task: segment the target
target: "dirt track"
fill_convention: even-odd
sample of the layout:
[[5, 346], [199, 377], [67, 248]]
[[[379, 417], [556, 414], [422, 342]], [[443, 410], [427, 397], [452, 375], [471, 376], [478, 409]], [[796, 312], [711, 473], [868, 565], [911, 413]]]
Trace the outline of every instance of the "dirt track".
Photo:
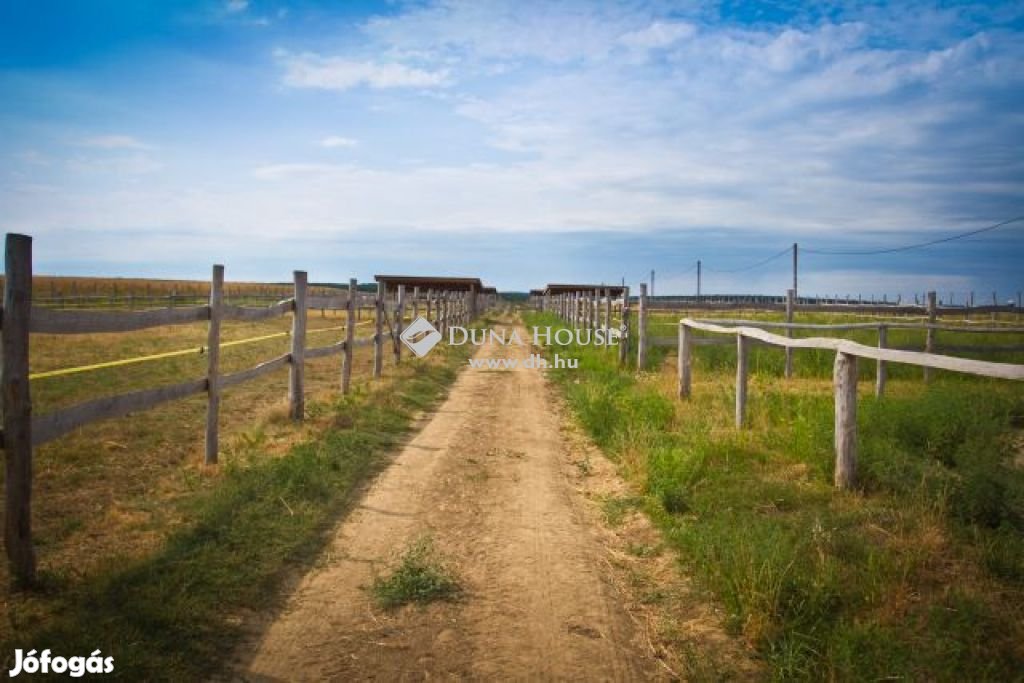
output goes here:
[[[303, 578], [283, 610], [239, 661], [238, 675], [246, 680], [417, 680], [431, 678], [586, 680], [651, 680], [665, 677], [665, 668], [657, 662], [616, 589], [599, 532], [587, 518], [580, 492], [574, 485], [560, 416], [542, 372], [536, 370], [490, 371], [470, 369], [461, 374], [447, 400], [374, 483], [361, 503], [338, 528], [320, 565]], [[406, 607], [390, 613], [377, 608], [366, 589], [376, 573], [385, 571], [409, 542], [428, 534], [442, 555], [450, 560], [467, 592], [459, 602]], [[484, 346], [477, 357], [527, 357], [529, 348]]]

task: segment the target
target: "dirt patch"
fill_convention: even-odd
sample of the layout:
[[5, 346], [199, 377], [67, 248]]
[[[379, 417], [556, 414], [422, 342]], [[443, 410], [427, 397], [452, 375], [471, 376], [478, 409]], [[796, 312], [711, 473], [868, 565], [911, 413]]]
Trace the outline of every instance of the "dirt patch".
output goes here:
[[[573, 463], [579, 444], [567, 441], [561, 413], [541, 372], [526, 369], [514, 371], [467, 370], [457, 381], [445, 403], [372, 486], [362, 502], [337, 529], [319, 566], [301, 580], [284, 607], [235, 657], [235, 675], [246, 680], [397, 680], [434, 678], [584, 680], [668, 680], [684, 669], [664, 653], [663, 637], [653, 638], [644, 609], [635, 609], [633, 596], [624, 589], [615, 533], [595, 522], [588, 487], [615, 475], [591, 474], [581, 487], [579, 469]], [[463, 589], [459, 600], [385, 610], [377, 606], [368, 588], [410, 543], [426, 535], [453, 569]], [[527, 347], [482, 346], [477, 356], [527, 358]], [[611, 467], [598, 455], [590, 458], [595, 468]]]

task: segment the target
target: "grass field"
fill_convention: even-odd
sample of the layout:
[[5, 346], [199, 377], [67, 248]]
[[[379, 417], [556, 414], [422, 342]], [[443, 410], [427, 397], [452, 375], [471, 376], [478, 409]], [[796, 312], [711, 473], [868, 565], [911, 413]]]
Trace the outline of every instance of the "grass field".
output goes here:
[[[728, 627], [757, 647], [777, 680], [1015, 680], [1024, 670], [1024, 394], [1019, 384], [939, 373], [931, 386], [921, 383], [921, 369], [891, 365], [889, 394], [880, 402], [862, 385], [859, 404], [860, 486], [854, 493], [833, 490], [832, 353], [796, 352], [796, 379], [782, 380], [783, 352], [767, 348], [752, 349], [747, 430], [733, 428], [734, 347], [695, 348], [693, 398], [683, 403], [675, 399], [674, 351], [653, 349], [649, 371], [620, 370], [607, 349], [558, 348], [559, 355], [580, 358], [580, 370], [554, 373], [579, 421], [643, 494], [622, 504], [639, 505], [653, 518], [684, 559], [687, 570], [715, 595], [727, 614]], [[674, 315], [656, 317], [653, 335], [675, 334]], [[997, 340], [972, 335], [970, 343], [1014, 343], [1020, 336]], [[530, 324], [557, 324], [551, 315], [531, 314]], [[911, 332], [904, 341], [893, 334], [893, 345], [924, 343]], [[861, 362], [861, 379], [873, 378], [874, 363]], [[875, 343], [871, 332], [861, 341]]]
[[[64, 643], [91, 649], [119, 644], [118, 674], [137, 679], [201, 677], [214, 669], [226, 643], [241, 631], [247, 610], [263, 606], [289, 567], [313, 557], [323, 528], [339, 514], [357, 486], [383, 462], [382, 457], [409, 426], [416, 414], [437, 399], [454, 377], [459, 350], [395, 367], [386, 345], [385, 378], [371, 382], [373, 348], [356, 348], [352, 396], [339, 397], [340, 355], [306, 363], [307, 420], [299, 425], [287, 419], [287, 368], [225, 391], [221, 406], [221, 465], [210, 468], [202, 464], [206, 401], [200, 396], [120, 419], [95, 423], [36, 450], [33, 519], [41, 585], [36, 591], [6, 594], [0, 637], [8, 657], [15, 647]], [[197, 351], [206, 341], [205, 323], [119, 334], [33, 335], [30, 360], [33, 373], [181, 349], [197, 349], [184, 356], [31, 381], [35, 414], [94, 398], [206, 376], [206, 356]], [[283, 336], [222, 349], [221, 372], [240, 370], [287, 351], [290, 339]], [[344, 312], [310, 312], [307, 347], [324, 346], [344, 338]], [[288, 331], [292, 321], [287, 317], [255, 323], [225, 322], [221, 339], [226, 342]], [[357, 329], [357, 337], [372, 336], [373, 323], [367, 316]]]

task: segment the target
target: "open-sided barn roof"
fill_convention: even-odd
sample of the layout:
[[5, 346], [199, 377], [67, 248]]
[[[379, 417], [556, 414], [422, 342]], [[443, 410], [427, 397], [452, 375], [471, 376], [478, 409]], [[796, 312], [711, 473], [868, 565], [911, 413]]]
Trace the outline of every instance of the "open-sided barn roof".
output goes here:
[[373, 276], [377, 282], [382, 282], [387, 290], [394, 290], [399, 284], [408, 287], [419, 287], [423, 289], [429, 289], [455, 291], [468, 291], [472, 289], [480, 292], [483, 286], [480, 278], [433, 276], [378, 275], [377, 275]]
[[617, 297], [622, 295], [625, 288], [621, 286], [597, 284], [548, 284], [542, 293], [547, 294], [559, 294], [581, 292], [585, 292], [592, 293], [596, 290], [609, 290], [611, 296]]

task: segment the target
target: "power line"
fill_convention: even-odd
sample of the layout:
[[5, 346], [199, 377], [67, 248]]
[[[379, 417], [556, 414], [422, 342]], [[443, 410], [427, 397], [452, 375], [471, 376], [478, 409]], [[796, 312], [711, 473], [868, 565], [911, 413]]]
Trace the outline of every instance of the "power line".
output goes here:
[[705, 266], [704, 270], [708, 272], [721, 273], [736, 273], [743, 272], [755, 269], [764, 265], [787, 254], [791, 253], [793, 247], [788, 247], [783, 250], [767, 258], [750, 265], [734, 269], [713, 269]]
[[[805, 253], [819, 255], [861, 256], [895, 253], [912, 250], [949, 242], [984, 233], [1015, 223], [1024, 221], [1024, 214], [981, 228], [923, 242], [889, 248], [865, 250], [840, 250], [814, 249], [801, 246], [800, 250]], [[755, 263], [735, 269], [715, 269], [704, 266], [703, 270], [710, 273], [731, 274], [749, 271], [765, 265], [785, 255], [793, 252], [793, 247], [787, 247], [781, 251]], [[671, 273], [666, 277], [677, 277], [691, 273], [698, 268], [696, 263], [688, 269]], [[646, 273], [638, 278], [641, 281], [646, 281]]]
[[800, 247], [806, 253], [825, 255], [875, 255], [900, 252], [931, 246], [956, 240], [994, 230], [1003, 226], [1024, 220], [1024, 216], [1018, 216], [1013, 218], [982, 228], [934, 240], [891, 248], [872, 250], [819, 250]]

